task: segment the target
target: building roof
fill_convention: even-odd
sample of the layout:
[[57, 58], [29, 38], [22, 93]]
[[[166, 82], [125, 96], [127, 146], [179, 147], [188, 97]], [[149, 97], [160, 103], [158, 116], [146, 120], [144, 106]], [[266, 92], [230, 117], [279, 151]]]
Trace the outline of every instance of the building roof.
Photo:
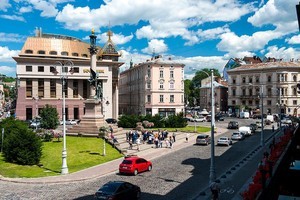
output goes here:
[[229, 70], [226, 71], [229, 72], [235, 72], [240, 71], [255, 70], [268, 69], [285, 68], [298, 68], [300, 67], [300, 63], [299, 61], [291, 62], [285, 62], [282, 61], [278, 62], [268, 62], [262, 63], [248, 64], [242, 65], [236, 68]]

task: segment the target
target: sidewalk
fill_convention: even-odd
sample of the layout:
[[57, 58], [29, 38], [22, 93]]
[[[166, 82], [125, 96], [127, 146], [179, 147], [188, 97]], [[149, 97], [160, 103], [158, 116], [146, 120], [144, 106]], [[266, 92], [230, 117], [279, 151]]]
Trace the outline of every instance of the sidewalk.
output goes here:
[[[105, 163], [86, 169], [76, 172], [64, 175], [44, 177], [38, 178], [10, 178], [0, 177], [0, 180], [5, 181], [23, 183], [30, 183], [34, 184], [41, 183], [43, 184], [48, 183], [63, 183], [80, 181], [97, 178], [114, 173], [118, 172], [118, 168], [120, 163], [122, 162], [123, 158], [121, 158]], [[140, 157], [142, 157], [148, 160], [152, 160], [156, 158], [170, 153], [181, 149], [195, 144], [196, 137], [199, 133], [190, 133], [189, 141], [187, 143], [184, 138], [182, 138], [173, 143], [173, 149], [167, 148], [149, 148], [142, 151], [136, 151], [134, 154]], [[226, 129], [218, 128], [217, 132], [215, 136], [222, 134], [226, 131]], [[184, 134], [186, 133], [181, 133]], [[209, 134], [211, 133], [206, 133]]]

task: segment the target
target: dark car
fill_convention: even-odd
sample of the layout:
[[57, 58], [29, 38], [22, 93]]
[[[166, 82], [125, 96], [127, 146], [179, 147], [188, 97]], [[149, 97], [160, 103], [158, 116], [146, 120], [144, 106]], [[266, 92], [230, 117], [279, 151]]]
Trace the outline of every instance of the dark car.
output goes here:
[[228, 129], [238, 129], [239, 127], [239, 125], [237, 121], [230, 121], [228, 124]]
[[136, 175], [141, 172], [147, 171], [151, 171], [152, 169], [152, 165], [151, 161], [147, 161], [146, 159], [138, 157], [139, 156], [126, 156], [125, 158], [119, 166], [119, 173], [121, 174], [123, 173]]
[[255, 134], [255, 130], [256, 131], [258, 127], [256, 123], [252, 123], [251, 125], [250, 123], [250, 128], [253, 134], [254, 132]]
[[224, 116], [222, 115], [216, 115], [215, 117], [215, 121], [224, 121]]
[[121, 181], [111, 181], [101, 186], [95, 194], [95, 198], [98, 199], [111, 200], [109, 199], [118, 200], [139, 200], [141, 195], [141, 191], [139, 186], [131, 184], [132, 183]]
[[117, 120], [113, 118], [107, 118], [105, 121], [109, 124], [116, 124], [117, 122]]

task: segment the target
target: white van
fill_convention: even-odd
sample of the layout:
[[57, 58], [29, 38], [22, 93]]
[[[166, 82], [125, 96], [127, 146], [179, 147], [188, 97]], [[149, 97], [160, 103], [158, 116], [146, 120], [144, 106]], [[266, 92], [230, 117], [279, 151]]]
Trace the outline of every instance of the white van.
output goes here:
[[248, 136], [252, 135], [251, 127], [247, 126], [243, 126], [239, 128], [239, 132], [245, 134], [243, 135]]
[[249, 112], [240, 112], [240, 118], [242, 118], [249, 119], [250, 115]]
[[272, 115], [267, 115], [266, 119], [270, 121], [271, 121], [272, 124], [274, 121], [274, 116]]

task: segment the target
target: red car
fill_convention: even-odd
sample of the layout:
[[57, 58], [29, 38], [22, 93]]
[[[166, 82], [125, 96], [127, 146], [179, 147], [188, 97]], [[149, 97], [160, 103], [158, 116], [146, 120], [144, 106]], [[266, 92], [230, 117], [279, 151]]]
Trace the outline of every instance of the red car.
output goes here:
[[152, 164], [151, 162], [137, 156], [127, 156], [122, 162], [119, 166], [119, 173], [121, 174], [123, 173], [136, 175], [141, 172], [147, 171], [151, 171], [152, 169]]

